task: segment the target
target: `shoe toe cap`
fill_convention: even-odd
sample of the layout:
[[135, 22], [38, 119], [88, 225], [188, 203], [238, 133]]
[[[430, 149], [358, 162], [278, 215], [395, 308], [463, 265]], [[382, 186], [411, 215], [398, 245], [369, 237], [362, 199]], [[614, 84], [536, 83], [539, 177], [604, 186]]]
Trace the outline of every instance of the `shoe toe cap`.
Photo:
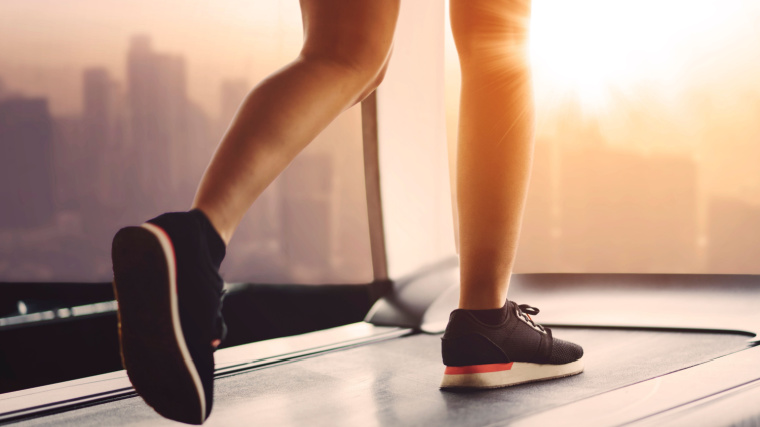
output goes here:
[[556, 338], [554, 338], [551, 352], [549, 360], [549, 364], [564, 364], [573, 362], [579, 359], [583, 356], [583, 351], [582, 347], [574, 343]]

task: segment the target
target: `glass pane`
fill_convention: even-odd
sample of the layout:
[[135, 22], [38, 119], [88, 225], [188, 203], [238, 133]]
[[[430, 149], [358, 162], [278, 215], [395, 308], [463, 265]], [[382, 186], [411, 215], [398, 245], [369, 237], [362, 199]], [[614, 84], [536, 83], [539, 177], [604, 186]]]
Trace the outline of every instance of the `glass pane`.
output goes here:
[[[216, 146], [243, 97], [252, 86], [296, 56], [303, 38], [298, 2], [225, 0], [213, 2], [154, 1], [140, 0], [125, 2], [78, 0], [36, 2], [9, 0], [0, 2], [0, 281], [107, 281], [111, 280], [110, 241], [118, 227], [140, 223], [163, 212], [189, 209], [197, 185]], [[363, 178], [360, 111], [356, 107], [334, 122], [264, 194], [245, 217], [230, 245], [221, 273], [227, 281], [312, 282], [366, 282], [372, 279]]]
[[[531, 47], [538, 114], [534, 166], [517, 261], [517, 272], [760, 273], [756, 255], [760, 250], [760, 125], [760, 61], [757, 23], [760, 18], [760, 4], [748, 1], [731, 1], [533, 0]], [[449, 143], [455, 141], [459, 72], [453, 42], [449, 34], [447, 45], [447, 110]]]

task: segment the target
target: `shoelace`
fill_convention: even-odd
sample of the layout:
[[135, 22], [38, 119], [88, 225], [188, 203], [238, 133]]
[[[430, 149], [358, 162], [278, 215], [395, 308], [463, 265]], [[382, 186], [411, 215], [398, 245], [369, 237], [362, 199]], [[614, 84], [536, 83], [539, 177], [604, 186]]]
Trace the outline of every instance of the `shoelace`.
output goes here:
[[531, 306], [527, 304], [519, 304], [518, 307], [521, 313], [525, 315], [524, 317], [535, 327], [543, 331], [545, 330], [543, 326], [534, 322], [531, 317], [531, 315], [535, 315], [539, 314], [540, 310], [538, 308]]

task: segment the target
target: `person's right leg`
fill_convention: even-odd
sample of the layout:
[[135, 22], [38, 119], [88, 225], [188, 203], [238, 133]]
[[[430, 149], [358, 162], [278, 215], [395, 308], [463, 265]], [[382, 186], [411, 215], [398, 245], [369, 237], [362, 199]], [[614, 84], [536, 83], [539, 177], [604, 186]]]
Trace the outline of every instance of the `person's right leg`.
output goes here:
[[451, 0], [451, 25], [459, 56], [462, 76], [457, 158], [457, 193], [461, 270], [460, 309], [496, 309], [504, 304], [515, 256], [532, 161], [534, 116], [531, 75], [527, 53], [531, 0]]
[[223, 283], [218, 271], [230, 239], [242, 217], [257, 197], [307, 144], [340, 113], [361, 100], [379, 84], [389, 57], [399, 6], [399, 0], [302, 0], [305, 39], [303, 48], [297, 59], [255, 87], [243, 103], [218, 148], [203, 178], [190, 211], [165, 213], [139, 226], [121, 228], [114, 238], [112, 249], [115, 294], [118, 302], [119, 330], [123, 364], [138, 394], [160, 414], [168, 418], [194, 424], [203, 423], [210, 413], [213, 401], [214, 351], [225, 333], [220, 313]]
[[451, 0], [451, 25], [460, 60], [462, 79], [457, 165], [457, 202], [459, 218], [460, 266], [460, 307], [452, 313], [442, 340], [443, 363], [447, 366], [441, 387], [493, 388], [576, 374], [582, 371], [582, 349], [577, 345], [553, 338], [550, 330], [533, 322], [529, 315], [538, 313], [537, 309], [507, 301], [507, 291], [515, 257], [532, 158], [534, 116], [531, 77], [528, 59], [528, 35], [531, 0]]

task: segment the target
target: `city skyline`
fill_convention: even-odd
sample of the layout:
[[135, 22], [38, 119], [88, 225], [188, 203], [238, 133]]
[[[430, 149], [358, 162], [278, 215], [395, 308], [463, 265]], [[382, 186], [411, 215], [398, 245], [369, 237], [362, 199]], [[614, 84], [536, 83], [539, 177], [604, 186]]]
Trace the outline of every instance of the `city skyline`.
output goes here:
[[189, 97], [215, 118], [219, 113], [218, 88], [222, 79], [229, 78], [245, 78], [252, 82], [258, 81], [297, 55], [301, 41], [301, 19], [297, 2], [279, 1], [254, 2], [237, 0], [189, 5], [181, 1], [171, 0], [158, 3], [145, 0], [137, 0], [126, 3], [85, 0], [68, 0], [64, 2], [48, 2], [45, 7], [23, 0], [0, 1], [0, 74], [6, 77], [7, 83], [32, 95], [45, 95], [51, 98], [52, 112], [56, 115], [77, 115], [83, 107], [78, 99], [81, 83], [79, 73], [81, 69], [97, 66], [105, 67], [117, 80], [126, 81], [126, 59], [123, 53], [129, 46], [131, 37], [137, 34], [150, 34], [158, 50], [185, 57], [189, 66], [188, 81]]
[[[0, 221], [0, 253], [16, 263], [0, 262], [0, 280], [85, 280], [89, 277], [109, 277], [109, 241], [118, 226], [156, 216], [156, 212], [180, 209], [189, 202], [218, 141], [249, 87], [242, 79], [223, 80], [219, 91], [224, 118], [211, 118], [187, 97], [185, 58], [155, 50], [149, 36], [134, 35], [127, 53], [127, 81], [117, 81], [107, 68], [96, 66], [81, 70], [83, 110], [80, 116], [54, 116], [45, 97], [27, 97], [15, 90], [0, 92], [0, 109], [3, 113], [0, 140], [7, 152], [2, 161], [6, 174], [20, 175], [22, 170], [30, 176], [44, 172], [24, 188], [10, 176], [0, 188], [8, 201], [20, 194], [34, 194], [35, 204], [15, 204]], [[361, 136], [356, 114], [348, 114], [336, 129], [327, 129], [320, 140], [302, 154], [265, 193], [240, 225], [222, 272], [261, 281], [363, 281], [370, 270], [367, 237], [356, 231], [367, 223], [346, 218], [364, 198], [361, 182], [356, 179], [362, 164], [360, 144], [349, 144], [357, 148], [341, 151], [333, 148]], [[30, 132], [21, 119], [27, 105], [35, 106], [36, 120], [50, 129], [42, 136]], [[324, 168], [320, 196], [306, 195], [298, 188], [314, 184], [311, 175]], [[283, 216], [294, 224], [316, 225], [316, 233], [296, 232], [280, 224]], [[50, 156], [50, 165], [34, 161], [44, 155]], [[302, 248], [318, 248], [318, 257], [307, 256], [310, 252]], [[352, 179], [337, 179], [335, 175], [350, 175]], [[314, 169], [313, 162], [325, 166]], [[38, 260], [43, 252], [48, 259]]]
[[[760, 234], [760, 173], [748, 174], [754, 153], [759, 153], [760, 94], [749, 91], [731, 100], [711, 86], [690, 92], [668, 105], [654, 86], [644, 86], [634, 104], [622, 95], [614, 100], [624, 107], [614, 118], [587, 116], [578, 99], [569, 98], [551, 110], [540, 106], [534, 169], [516, 271], [635, 272], [700, 272], [752, 273]], [[136, 34], [129, 39], [122, 73], [96, 63], [78, 70], [77, 101], [83, 106], [77, 114], [54, 114], [45, 95], [28, 96], [0, 75], [0, 104], [8, 126], [1, 138], [6, 173], [5, 198], [17, 197], [14, 178], [41, 171], [31, 182], [30, 201], [0, 223], [0, 280], [106, 280], [109, 274], [108, 246], [116, 225], [145, 220], [158, 212], [188, 203], [215, 147], [245, 93], [256, 81], [233, 75], [223, 78], [215, 89], [219, 114], [215, 117], [189, 96], [188, 63], [186, 56], [157, 48], [150, 36]], [[241, 279], [277, 282], [369, 281], [371, 277], [363, 185], [360, 118], [356, 108], [340, 118], [309, 147], [254, 205], [233, 241], [223, 270]], [[13, 124], [15, 115], [27, 107], [49, 133], [30, 133]], [[14, 151], [14, 144], [28, 138], [27, 151]], [[727, 172], [733, 181], [715, 181]], [[27, 230], [16, 229], [19, 221], [26, 221]], [[73, 237], [84, 232], [90, 240]]]

